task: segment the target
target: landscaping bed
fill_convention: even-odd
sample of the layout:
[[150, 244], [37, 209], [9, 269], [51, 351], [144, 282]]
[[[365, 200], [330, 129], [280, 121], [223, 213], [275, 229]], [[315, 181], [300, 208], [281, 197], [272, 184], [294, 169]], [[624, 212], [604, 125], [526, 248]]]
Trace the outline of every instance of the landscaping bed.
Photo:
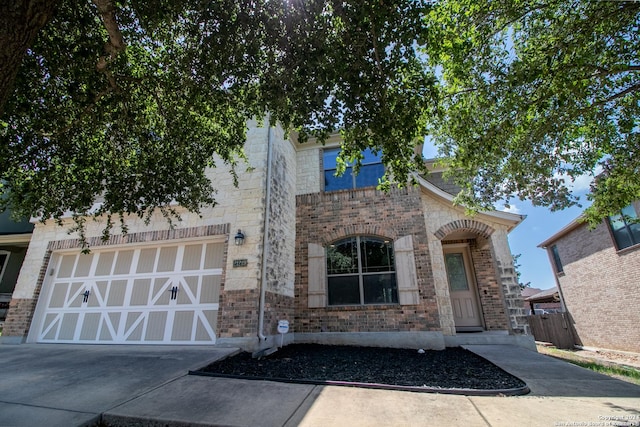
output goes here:
[[193, 374], [281, 380], [292, 382], [370, 386], [405, 389], [415, 391], [427, 391], [450, 392], [474, 390], [485, 390], [492, 394], [523, 394], [528, 392], [525, 383], [484, 359], [462, 348], [448, 348], [444, 350], [428, 350], [423, 352], [407, 349], [343, 346], [330, 346], [314, 344], [293, 344], [280, 349], [272, 355], [258, 359], [246, 352], [212, 363]]

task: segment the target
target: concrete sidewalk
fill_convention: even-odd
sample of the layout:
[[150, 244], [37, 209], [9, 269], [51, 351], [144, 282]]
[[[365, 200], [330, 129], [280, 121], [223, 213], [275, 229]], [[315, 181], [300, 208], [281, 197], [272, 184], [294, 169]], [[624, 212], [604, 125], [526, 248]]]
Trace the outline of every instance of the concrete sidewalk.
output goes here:
[[[361, 426], [510, 426], [611, 425], [640, 425], [640, 387], [597, 374], [582, 368], [519, 347], [507, 346], [480, 345], [467, 347], [523, 380], [533, 389], [531, 395], [516, 397], [476, 397], [377, 390], [330, 386], [320, 386], [189, 376], [182, 377], [146, 395], [111, 410], [104, 415], [104, 420], [113, 425], [130, 425], [143, 419], [156, 421], [158, 425], [289, 426], [329, 426], [338, 425]], [[613, 424], [612, 419], [626, 423]]]
[[640, 387], [610, 378], [522, 348], [511, 346], [475, 345], [468, 348], [524, 380], [532, 390], [531, 395], [515, 397], [476, 397], [312, 385], [188, 376], [186, 371], [202, 367], [234, 350], [213, 347], [197, 348], [188, 347], [76, 346], [23, 345], [19, 346], [0, 346], [0, 361], [5, 368], [0, 374], [0, 425], [90, 425], [100, 416], [109, 425], [189, 426], [202, 425], [247, 426], [330, 426], [337, 425], [362, 426], [524, 426], [601, 425], [640, 426]]

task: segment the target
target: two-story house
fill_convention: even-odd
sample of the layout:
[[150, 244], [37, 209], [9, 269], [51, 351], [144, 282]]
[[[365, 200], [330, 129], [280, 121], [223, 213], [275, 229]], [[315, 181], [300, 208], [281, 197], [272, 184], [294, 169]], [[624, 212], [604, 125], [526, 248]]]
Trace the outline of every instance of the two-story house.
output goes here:
[[[522, 221], [522, 216], [497, 211], [465, 216], [464, 209], [453, 205], [450, 189], [437, 170], [427, 178], [418, 176], [419, 186], [383, 192], [374, 189], [384, 169], [378, 157], [367, 151], [359, 176], [348, 171], [341, 178], [334, 175], [339, 144], [337, 136], [324, 146], [310, 142], [301, 145], [277, 128], [258, 127], [251, 123], [245, 148], [251, 170], [241, 174], [238, 188], [233, 186], [230, 174], [222, 168], [209, 171], [218, 190], [217, 205], [198, 214], [182, 213], [182, 221], [172, 230], [160, 215], [148, 225], [135, 217], [128, 220], [129, 234], [113, 234], [108, 241], [100, 241], [101, 224], [87, 221], [91, 254], [81, 254], [77, 241], [52, 222], [37, 225], [13, 297], [2, 340], [8, 342], [179, 344], [208, 344], [231, 345], [255, 350], [286, 342], [312, 342], [415, 347], [439, 349], [465, 343], [513, 343], [532, 347], [506, 234]], [[280, 320], [289, 321], [289, 332], [282, 338], [276, 329]]]
[[577, 344], [589, 347], [635, 352], [640, 352], [640, 324], [638, 282], [640, 274], [640, 201], [623, 208], [617, 215], [606, 218], [592, 230], [579, 217], [537, 246], [547, 250], [563, 303], [573, 323]]

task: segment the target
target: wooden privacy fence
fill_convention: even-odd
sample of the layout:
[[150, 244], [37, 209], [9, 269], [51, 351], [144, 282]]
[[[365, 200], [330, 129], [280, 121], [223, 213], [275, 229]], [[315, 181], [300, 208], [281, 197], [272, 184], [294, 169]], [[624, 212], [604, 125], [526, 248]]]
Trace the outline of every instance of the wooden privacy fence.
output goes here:
[[527, 317], [531, 329], [536, 341], [551, 342], [556, 348], [566, 349], [570, 349], [574, 348], [575, 338], [573, 331], [573, 327], [570, 321], [570, 316], [566, 313], [555, 313], [551, 314], [533, 315]]

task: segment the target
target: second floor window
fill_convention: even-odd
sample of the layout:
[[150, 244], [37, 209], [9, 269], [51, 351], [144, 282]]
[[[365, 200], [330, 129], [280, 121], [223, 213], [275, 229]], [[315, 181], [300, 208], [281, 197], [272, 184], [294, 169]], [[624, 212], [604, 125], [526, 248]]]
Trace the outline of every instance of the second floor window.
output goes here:
[[640, 222], [637, 222], [638, 216], [632, 204], [622, 209], [621, 214], [610, 216], [608, 220], [616, 243], [617, 249], [620, 250], [640, 243]]
[[324, 176], [324, 191], [333, 191], [366, 187], [378, 185], [378, 179], [382, 177], [384, 173], [384, 166], [382, 165], [380, 155], [374, 154], [368, 149], [363, 152], [364, 158], [361, 163], [361, 166], [358, 175], [354, 175], [352, 165], [348, 165], [346, 170], [343, 175], [339, 177], [335, 176], [337, 168], [336, 159], [340, 151], [339, 147], [334, 149], [325, 149], [323, 154]]

